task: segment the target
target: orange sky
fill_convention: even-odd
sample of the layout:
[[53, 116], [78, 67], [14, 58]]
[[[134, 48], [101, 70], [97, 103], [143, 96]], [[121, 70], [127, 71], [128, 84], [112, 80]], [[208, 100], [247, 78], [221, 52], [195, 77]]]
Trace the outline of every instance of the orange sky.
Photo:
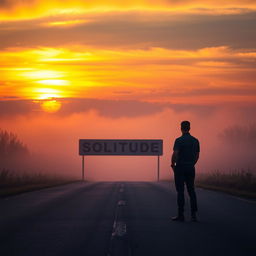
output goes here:
[[[37, 0], [2, 0], [1, 2], [2, 17], [8, 20], [17, 19], [24, 19], [62, 14], [96, 12], [101, 12], [131, 10], [146, 10], [179, 11], [183, 11], [190, 12], [204, 9], [208, 9], [212, 12], [220, 12], [224, 13], [241, 11], [240, 9], [255, 9], [256, 5], [254, 0], [201, 0], [125, 0], [127, 1], [111, 0], [107, 1], [103, 0], [88, 1], [80, 0], [47, 0], [43, 1]], [[30, 12], [32, 8], [34, 12]]]
[[[140, 138], [143, 134], [135, 129], [137, 123], [146, 129], [154, 121], [155, 115], [159, 115], [159, 124], [164, 124], [168, 111], [173, 111], [174, 124], [169, 119], [169, 125], [173, 124], [172, 131], [176, 131], [176, 127], [181, 120], [188, 118], [198, 123], [201, 127], [205, 125], [205, 117], [209, 118], [214, 111], [215, 116], [208, 120], [212, 126], [217, 121], [219, 130], [211, 130], [215, 136], [229, 125], [236, 123], [236, 113], [240, 108], [245, 123], [252, 120], [251, 113], [255, 113], [256, 87], [256, 35], [255, 31], [256, 21], [256, 3], [252, 0], [197, 0], [171, 0], [111, 1], [53, 0], [49, 1], [29, 0], [0, 0], [0, 127], [17, 132], [33, 150], [37, 148], [36, 139], [41, 133], [40, 128], [33, 136], [26, 125], [28, 119], [36, 128], [39, 121], [52, 127], [52, 122], [63, 129], [70, 122], [78, 126], [84, 123], [84, 117], [87, 121], [94, 120], [92, 131], [88, 131], [87, 137], [113, 138], [115, 136]], [[162, 131], [160, 125], [148, 132], [148, 137], [164, 137], [169, 140], [168, 129]], [[77, 137], [81, 132], [73, 128], [70, 132], [70, 144], [75, 145]], [[116, 129], [110, 130], [103, 136], [97, 128], [97, 124], [105, 129], [113, 124], [116, 119]], [[229, 111], [224, 115], [220, 109], [228, 107]], [[134, 127], [128, 137], [127, 127]], [[59, 133], [53, 129], [53, 136]], [[214, 138], [211, 145], [215, 145]]]
[[254, 27], [256, 23], [255, 1], [218, 1], [199, 1], [181, 0], [145, 1], [94, 1], [90, 3], [83, 1], [6, 1], [1, 1], [0, 50], [1, 89], [0, 94], [1, 100], [15, 97], [21, 99], [78, 98], [133, 99], [144, 101], [189, 103], [229, 101], [255, 101], [255, 64], [256, 52]]
[[[0, 77], [2, 84], [1, 96], [9, 96], [30, 99], [45, 99], [53, 97], [59, 98], [72, 97], [126, 99], [132, 99], [162, 102], [196, 103], [199, 99], [201, 103], [221, 101], [254, 101], [256, 91], [254, 61], [256, 54], [253, 50], [244, 50], [232, 49], [227, 46], [212, 47], [195, 50], [176, 50], [159, 48], [141, 49], [93, 49], [87, 48], [84, 52], [84, 46], [80, 46], [65, 48], [57, 48], [41, 47], [36, 49], [8, 48], [2, 54], [1, 59], [3, 75]], [[226, 98], [228, 93], [233, 98]]]

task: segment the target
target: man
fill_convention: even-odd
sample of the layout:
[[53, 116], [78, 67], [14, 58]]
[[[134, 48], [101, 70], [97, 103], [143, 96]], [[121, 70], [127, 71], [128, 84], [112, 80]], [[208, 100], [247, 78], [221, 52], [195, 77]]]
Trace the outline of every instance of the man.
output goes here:
[[172, 218], [173, 221], [184, 221], [184, 206], [185, 202], [184, 193], [184, 184], [186, 184], [187, 190], [190, 198], [191, 212], [191, 220], [196, 222], [197, 220], [196, 211], [197, 213], [197, 200], [195, 191], [194, 187], [195, 171], [195, 165], [199, 158], [200, 147], [198, 139], [190, 135], [190, 121], [181, 121], [181, 128], [182, 136], [176, 139], [174, 144], [172, 158], [171, 162], [171, 166], [174, 172], [174, 177], [177, 194], [178, 215]]

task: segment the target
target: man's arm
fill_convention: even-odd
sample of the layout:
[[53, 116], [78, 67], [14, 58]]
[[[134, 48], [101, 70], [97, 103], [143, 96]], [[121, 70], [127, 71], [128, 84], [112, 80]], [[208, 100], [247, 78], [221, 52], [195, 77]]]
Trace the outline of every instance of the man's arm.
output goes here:
[[193, 164], [196, 164], [199, 158], [199, 156], [200, 152], [196, 152], [195, 159], [195, 163]]
[[197, 147], [195, 156], [195, 160], [194, 165], [196, 164], [199, 158], [200, 150], [200, 144], [198, 140], [197, 141]]
[[171, 162], [171, 167], [174, 168], [177, 162], [178, 158], [178, 150], [174, 150], [172, 155]]

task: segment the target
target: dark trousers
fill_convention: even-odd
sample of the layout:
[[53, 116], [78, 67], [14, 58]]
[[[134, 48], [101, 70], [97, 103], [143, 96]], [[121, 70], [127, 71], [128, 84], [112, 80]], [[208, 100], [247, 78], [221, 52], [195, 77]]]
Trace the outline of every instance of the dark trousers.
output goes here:
[[191, 213], [195, 213], [197, 210], [197, 200], [194, 186], [195, 172], [195, 167], [193, 166], [180, 165], [175, 167], [174, 172], [175, 185], [176, 187], [177, 195], [178, 213], [183, 216], [185, 200], [184, 195], [184, 184], [186, 184], [188, 194], [189, 194], [190, 199]]

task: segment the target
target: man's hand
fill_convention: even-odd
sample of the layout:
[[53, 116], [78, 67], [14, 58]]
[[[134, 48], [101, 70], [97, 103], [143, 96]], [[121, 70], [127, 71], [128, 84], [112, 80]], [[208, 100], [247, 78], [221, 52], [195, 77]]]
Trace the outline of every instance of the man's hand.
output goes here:
[[171, 167], [174, 173], [175, 170], [175, 166], [176, 168], [175, 164], [171, 164]]
[[174, 172], [175, 169], [178, 157], [178, 151], [176, 150], [174, 150], [172, 155], [171, 162], [171, 166]]

